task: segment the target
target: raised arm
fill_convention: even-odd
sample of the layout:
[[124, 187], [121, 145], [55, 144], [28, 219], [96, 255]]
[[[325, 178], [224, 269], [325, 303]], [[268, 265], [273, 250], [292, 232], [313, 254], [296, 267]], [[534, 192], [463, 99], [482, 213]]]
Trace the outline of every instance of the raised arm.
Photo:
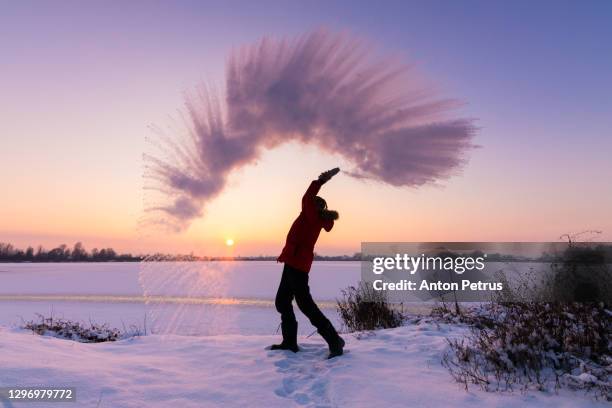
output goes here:
[[320, 174], [317, 180], [313, 180], [309, 186], [302, 199], [302, 210], [305, 210], [309, 208], [314, 205], [314, 198], [320, 190], [321, 186], [331, 179], [334, 176], [339, 173], [340, 169], [339, 168], [335, 168], [324, 172]]
[[320, 190], [322, 183], [318, 179], [312, 181], [302, 198], [302, 210], [304, 211], [314, 206], [314, 198]]

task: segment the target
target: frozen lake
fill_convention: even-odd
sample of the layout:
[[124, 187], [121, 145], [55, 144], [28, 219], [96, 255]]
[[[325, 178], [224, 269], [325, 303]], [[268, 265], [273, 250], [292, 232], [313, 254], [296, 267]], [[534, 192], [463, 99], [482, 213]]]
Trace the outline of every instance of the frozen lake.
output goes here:
[[[38, 263], [0, 264], [0, 326], [15, 326], [36, 318], [37, 313], [87, 322], [105, 323], [118, 328], [134, 325], [158, 332], [185, 334], [273, 334], [278, 327], [279, 317], [274, 307], [274, 298], [282, 271], [282, 264], [269, 261], [231, 262], [93, 263]], [[345, 287], [357, 284], [360, 278], [360, 262], [315, 262], [310, 273], [310, 285], [313, 296], [329, 318], [338, 323], [334, 301]], [[297, 311], [301, 334], [310, 334], [314, 329], [307, 320]]]
[[[36, 263], [0, 264], [0, 326], [20, 326], [25, 321], [37, 319], [37, 314], [87, 322], [105, 323], [120, 329], [136, 326], [149, 332], [193, 335], [236, 334], [274, 334], [281, 320], [274, 306], [274, 299], [284, 265], [271, 261], [214, 262]], [[310, 287], [314, 298], [327, 316], [338, 326], [339, 322], [335, 304], [343, 289], [359, 284], [361, 274], [359, 262], [315, 262], [310, 273]], [[511, 266], [491, 262], [488, 266], [491, 270], [506, 269], [510, 277], [514, 272], [529, 273], [536, 264], [520, 263]], [[430, 305], [416, 298], [417, 302], [404, 303], [405, 311], [424, 314]], [[314, 329], [296, 307], [300, 334], [311, 334]]]

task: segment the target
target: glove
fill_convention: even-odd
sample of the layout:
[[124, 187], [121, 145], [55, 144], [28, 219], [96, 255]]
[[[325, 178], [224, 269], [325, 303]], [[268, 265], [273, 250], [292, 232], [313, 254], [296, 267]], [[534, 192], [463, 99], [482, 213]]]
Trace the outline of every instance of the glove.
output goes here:
[[324, 172], [319, 175], [318, 180], [323, 184], [330, 180], [331, 178], [340, 172], [340, 168], [335, 168]]

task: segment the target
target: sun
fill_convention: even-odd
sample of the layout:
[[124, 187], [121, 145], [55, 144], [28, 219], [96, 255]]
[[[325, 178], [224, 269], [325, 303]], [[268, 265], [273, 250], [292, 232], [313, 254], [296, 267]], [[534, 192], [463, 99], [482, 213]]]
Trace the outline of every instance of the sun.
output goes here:
[[231, 238], [227, 238], [225, 242], [226, 246], [231, 247], [234, 245], [234, 240]]

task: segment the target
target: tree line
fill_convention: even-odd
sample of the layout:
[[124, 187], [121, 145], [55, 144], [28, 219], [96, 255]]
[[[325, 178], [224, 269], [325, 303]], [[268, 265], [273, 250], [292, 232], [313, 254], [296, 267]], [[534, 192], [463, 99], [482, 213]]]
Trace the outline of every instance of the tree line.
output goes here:
[[123, 254], [119, 254], [112, 248], [94, 248], [90, 251], [86, 250], [81, 242], [78, 242], [71, 248], [64, 244], [48, 250], [39, 245], [35, 250], [31, 245], [24, 249], [15, 248], [11, 243], [0, 243], [0, 262], [85, 262], [132, 261], [139, 261], [143, 258], [127, 253]]
[[[154, 253], [156, 254], [134, 255], [129, 253], [119, 254], [112, 248], [94, 248], [90, 251], [86, 250], [81, 242], [78, 242], [71, 248], [64, 244], [49, 250], [39, 245], [35, 250], [31, 245], [24, 249], [15, 248], [12, 244], [0, 242], [0, 262], [125, 262], [152, 261], [162, 262], [167, 261], [183, 261], [187, 262], [194, 261], [275, 261], [278, 256], [235, 256], [231, 257], [197, 256], [193, 254], [183, 255]], [[360, 252], [353, 255], [323, 256], [316, 253], [314, 259], [318, 261], [358, 261], [362, 258]]]

